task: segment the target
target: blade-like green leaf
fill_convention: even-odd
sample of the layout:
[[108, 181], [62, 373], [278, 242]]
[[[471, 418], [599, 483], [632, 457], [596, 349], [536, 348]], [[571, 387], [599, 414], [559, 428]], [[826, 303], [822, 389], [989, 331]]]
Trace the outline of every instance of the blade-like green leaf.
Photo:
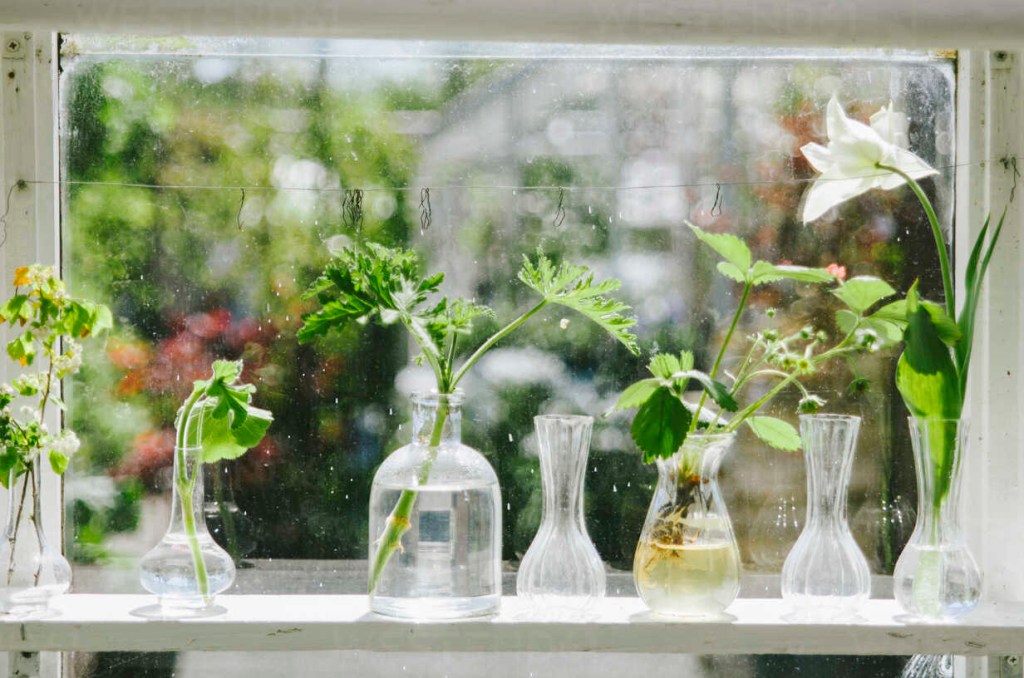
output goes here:
[[720, 233], [708, 233], [690, 222], [686, 222], [689, 227], [699, 239], [709, 246], [724, 259], [745, 274], [751, 268], [752, 258], [749, 248], [743, 240], [730, 234]]
[[677, 397], [666, 387], [659, 387], [638, 410], [631, 425], [631, 436], [643, 453], [643, 462], [648, 463], [658, 458], [667, 458], [676, 452], [684, 441], [692, 416]]
[[1001, 234], [1006, 215], [1005, 209], [982, 257], [981, 252], [984, 245], [989, 225], [988, 217], [974, 245], [966, 268], [965, 283], [965, 301], [961, 311], [958, 325], [962, 340], [956, 347], [956, 355], [959, 371], [961, 392], [966, 392], [966, 387], [973, 344], [975, 318], [983, 284], [992, 255]]
[[799, 434], [793, 426], [780, 419], [767, 416], [753, 416], [744, 420], [758, 438], [772, 447], [785, 451], [797, 451], [801, 449], [801, 440]]
[[919, 302], [915, 283], [907, 293], [907, 326], [904, 337], [906, 347], [897, 365], [896, 385], [912, 415], [921, 418], [959, 418], [962, 408], [962, 397], [959, 386], [959, 377], [949, 349], [941, 340], [931, 315]]
[[862, 314], [879, 301], [897, 293], [886, 281], [870, 276], [859, 276], [849, 280], [844, 284], [832, 291], [832, 293], [854, 311]]
[[[930, 315], [941, 340], [950, 347], [956, 345], [962, 335], [956, 323], [946, 315], [945, 306], [926, 300], [920, 300], [921, 306], [927, 310]], [[901, 335], [907, 324], [907, 302], [905, 298], [883, 306], [869, 316], [869, 320], [877, 320], [894, 325]]]
[[657, 378], [648, 378], [636, 382], [623, 391], [613, 409], [616, 410], [623, 410], [638, 407], [647, 401], [660, 386], [661, 380]]

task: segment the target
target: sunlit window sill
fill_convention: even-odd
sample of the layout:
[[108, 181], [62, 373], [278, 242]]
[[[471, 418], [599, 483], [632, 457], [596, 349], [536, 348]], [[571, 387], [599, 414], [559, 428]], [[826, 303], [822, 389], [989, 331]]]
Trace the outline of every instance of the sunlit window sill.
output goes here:
[[152, 596], [139, 595], [70, 594], [54, 601], [58, 614], [46, 619], [0, 621], [0, 650], [15, 651], [173, 651], [202, 650], [266, 651], [325, 650], [487, 652], [592, 652], [710, 654], [871, 654], [886, 655], [941, 654], [975, 655], [1014, 654], [1024, 647], [1024, 604], [991, 605], [959, 623], [921, 624], [905, 621], [893, 600], [870, 600], [858, 621], [846, 623], [807, 623], [787, 620], [789, 608], [778, 599], [740, 599], [733, 604], [726, 619], [710, 621], [673, 621], [652, 617], [637, 598], [607, 598], [600, 602], [589, 619], [552, 618], [516, 597], [504, 597], [499, 616], [453, 622], [414, 622], [384, 618], [369, 613], [366, 596], [346, 595], [307, 596], [225, 595], [216, 600], [225, 611], [216, 617], [179, 620], [145, 618], [132, 614], [154, 604]]

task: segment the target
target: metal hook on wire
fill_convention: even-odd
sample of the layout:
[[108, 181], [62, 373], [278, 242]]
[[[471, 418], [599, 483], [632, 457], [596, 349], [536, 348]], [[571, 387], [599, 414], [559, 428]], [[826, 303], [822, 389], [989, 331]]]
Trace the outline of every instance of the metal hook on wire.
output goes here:
[[563, 223], [566, 217], [566, 211], [564, 207], [565, 189], [562, 187], [559, 188], [558, 201], [552, 223], [555, 228], [559, 228]]
[[1012, 203], [1014, 201], [1018, 183], [1018, 177], [1022, 177], [1017, 165], [1017, 160], [1016, 156], [1009, 156], [1001, 159], [1001, 162], [1005, 170], [1012, 170], [1012, 175], [1011, 173], [1013, 183], [1010, 190], [1008, 202]]
[[236, 224], [238, 232], [243, 230], [243, 225], [241, 219], [244, 206], [246, 198], [245, 188], [240, 188], [241, 196], [236, 215]]
[[429, 229], [432, 224], [432, 210], [430, 198], [430, 188], [423, 187], [420, 193], [420, 229], [421, 235], [425, 234]]
[[21, 179], [12, 184], [9, 188], [6, 194], [4, 210], [0, 218], [0, 229], [2, 229], [2, 236], [0, 236], [0, 248], [6, 243], [7, 235], [7, 218], [11, 209], [11, 201], [12, 195], [15, 189], [22, 189], [27, 188], [27, 182]]
[[348, 226], [357, 231], [361, 230], [363, 219], [363, 191], [360, 189], [348, 189], [345, 193], [342, 206], [344, 220]]
[[721, 184], [716, 182], [715, 187], [716, 191], [714, 201], [709, 214], [713, 217], [721, 216], [722, 212], [723, 202], [721, 196]]

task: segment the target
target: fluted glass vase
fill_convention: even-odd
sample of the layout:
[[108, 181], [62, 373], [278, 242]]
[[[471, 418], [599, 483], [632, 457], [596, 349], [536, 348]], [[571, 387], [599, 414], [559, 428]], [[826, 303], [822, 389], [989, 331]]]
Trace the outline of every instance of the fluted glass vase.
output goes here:
[[961, 524], [961, 470], [963, 451], [967, 444], [968, 424], [967, 420], [919, 419], [911, 417], [909, 421], [914, 454], [918, 494], [918, 509], [915, 529], [897, 562], [894, 573], [894, 594], [897, 601], [906, 612], [924, 621], [942, 621], [956, 618], [973, 610], [979, 603], [981, 592], [981, 573], [968, 548]]
[[40, 503], [41, 475], [37, 461], [32, 461], [25, 472], [18, 476], [12, 471], [9, 476], [7, 518], [0, 548], [0, 562], [4, 567], [0, 589], [0, 613], [21, 618], [45, 617], [51, 612], [49, 606], [52, 598], [67, 591], [71, 581], [71, 570], [68, 562], [59, 551], [50, 545], [45, 534]]
[[202, 448], [199, 443], [202, 439], [201, 424], [204, 408], [198, 408], [191, 417], [184, 437], [176, 436], [176, 440], [184, 440], [188, 446], [176, 446], [173, 458], [171, 512], [169, 526], [162, 540], [143, 557], [140, 568], [140, 579], [144, 588], [158, 597], [158, 608], [153, 615], [165, 617], [207, 616], [221, 611], [213, 605], [215, 596], [227, 590], [234, 581], [236, 571], [233, 559], [210, 535], [205, 522]]
[[870, 595], [870, 572], [867, 560], [854, 540], [847, 521], [847, 495], [856, 444], [861, 421], [859, 417], [838, 415], [805, 415], [800, 417], [800, 430], [805, 459], [808, 497], [805, 527], [783, 565], [781, 586], [783, 598], [793, 607], [794, 614], [802, 619], [833, 620], [854, 617]]
[[583, 512], [584, 500], [583, 487], [593, 421], [590, 416], [544, 415], [534, 418], [539, 447], [543, 496], [542, 518], [538, 532], [522, 560], [517, 577], [517, 595], [535, 604], [538, 611], [556, 615], [568, 613], [587, 613], [594, 601], [605, 596], [606, 577], [603, 563], [586, 530]]
[[501, 592], [501, 502], [497, 476], [482, 454], [461, 443], [462, 393], [440, 394], [434, 392], [413, 395], [412, 443], [393, 452], [376, 471], [371, 490], [369, 528], [369, 602], [371, 611], [391, 616], [430, 619], [445, 619], [493, 614], [499, 608]]
[[668, 459], [657, 459], [659, 478], [634, 558], [633, 572], [638, 594], [655, 614], [685, 617], [719, 617], [738, 595], [740, 570], [738, 547], [718, 482], [719, 468], [734, 439], [734, 434], [716, 435], [690, 435], [678, 452]]

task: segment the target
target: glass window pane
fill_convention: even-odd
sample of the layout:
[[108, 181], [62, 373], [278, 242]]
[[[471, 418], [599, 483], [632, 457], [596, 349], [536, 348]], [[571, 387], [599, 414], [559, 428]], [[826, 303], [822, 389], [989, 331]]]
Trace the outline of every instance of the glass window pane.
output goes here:
[[[953, 65], [925, 54], [695, 50], [659, 48], [67, 36], [61, 77], [64, 271], [75, 293], [111, 304], [119, 326], [70, 387], [70, 422], [84, 443], [67, 478], [68, 543], [79, 591], [137, 591], [137, 559], [159, 540], [166, 525], [174, 412], [214, 357], [244, 358], [260, 404], [277, 413], [269, 438], [243, 458], [209, 468], [207, 521], [241, 565], [236, 590], [248, 592], [364, 591], [369, 483], [377, 464], [408, 437], [408, 391], [430, 384], [405, 336], [390, 327], [344, 332], [316, 345], [297, 345], [295, 334], [311, 304], [299, 298], [327, 257], [325, 241], [362, 238], [413, 247], [446, 276], [449, 293], [481, 299], [507, 319], [528, 307], [530, 297], [514, 277], [522, 255], [540, 248], [623, 280], [622, 296], [636, 308], [643, 350], [689, 348], [707, 369], [738, 295], [684, 225], [684, 219], [745, 238], [759, 258], [879, 275], [904, 290], [918, 277], [927, 296], [942, 296], [930, 233], [910, 191], [870, 192], [810, 226], [800, 223], [797, 209], [812, 172], [798, 148], [824, 138], [823, 105], [834, 92], [860, 120], [890, 101], [908, 113], [910, 147], [943, 172], [928, 185], [947, 224], [953, 207]], [[541, 495], [531, 417], [540, 412], [604, 413], [645, 366], [581, 318], [547, 310], [487, 356], [471, 374], [464, 438], [486, 455], [499, 474], [504, 504], [504, 555], [512, 570], [537, 530]], [[913, 524], [913, 473], [901, 402], [892, 384], [894, 354], [883, 352], [815, 374], [809, 385], [836, 411], [865, 416], [850, 498], [851, 524], [876, 573], [888, 573]], [[742, 436], [722, 474], [747, 573], [777, 573], [803, 519], [803, 461]], [[587, 480], [587, 527], [603, 558], [621, 577], [613, 593], [632, 595], [628, 571], [654, 479], [629, 438], [627, 414], [597, 419]], [[809, 324], [835, 335], [831, 295], [791, 284], [758, 287], [740, 331], [762, 328], [767, 308], [778, 308], [790, 329]], [[793, 421], [798, 392], [776, 399], [768, 412]], [[866, 392], [849, 388], [856, 376], [871, 380]]]

